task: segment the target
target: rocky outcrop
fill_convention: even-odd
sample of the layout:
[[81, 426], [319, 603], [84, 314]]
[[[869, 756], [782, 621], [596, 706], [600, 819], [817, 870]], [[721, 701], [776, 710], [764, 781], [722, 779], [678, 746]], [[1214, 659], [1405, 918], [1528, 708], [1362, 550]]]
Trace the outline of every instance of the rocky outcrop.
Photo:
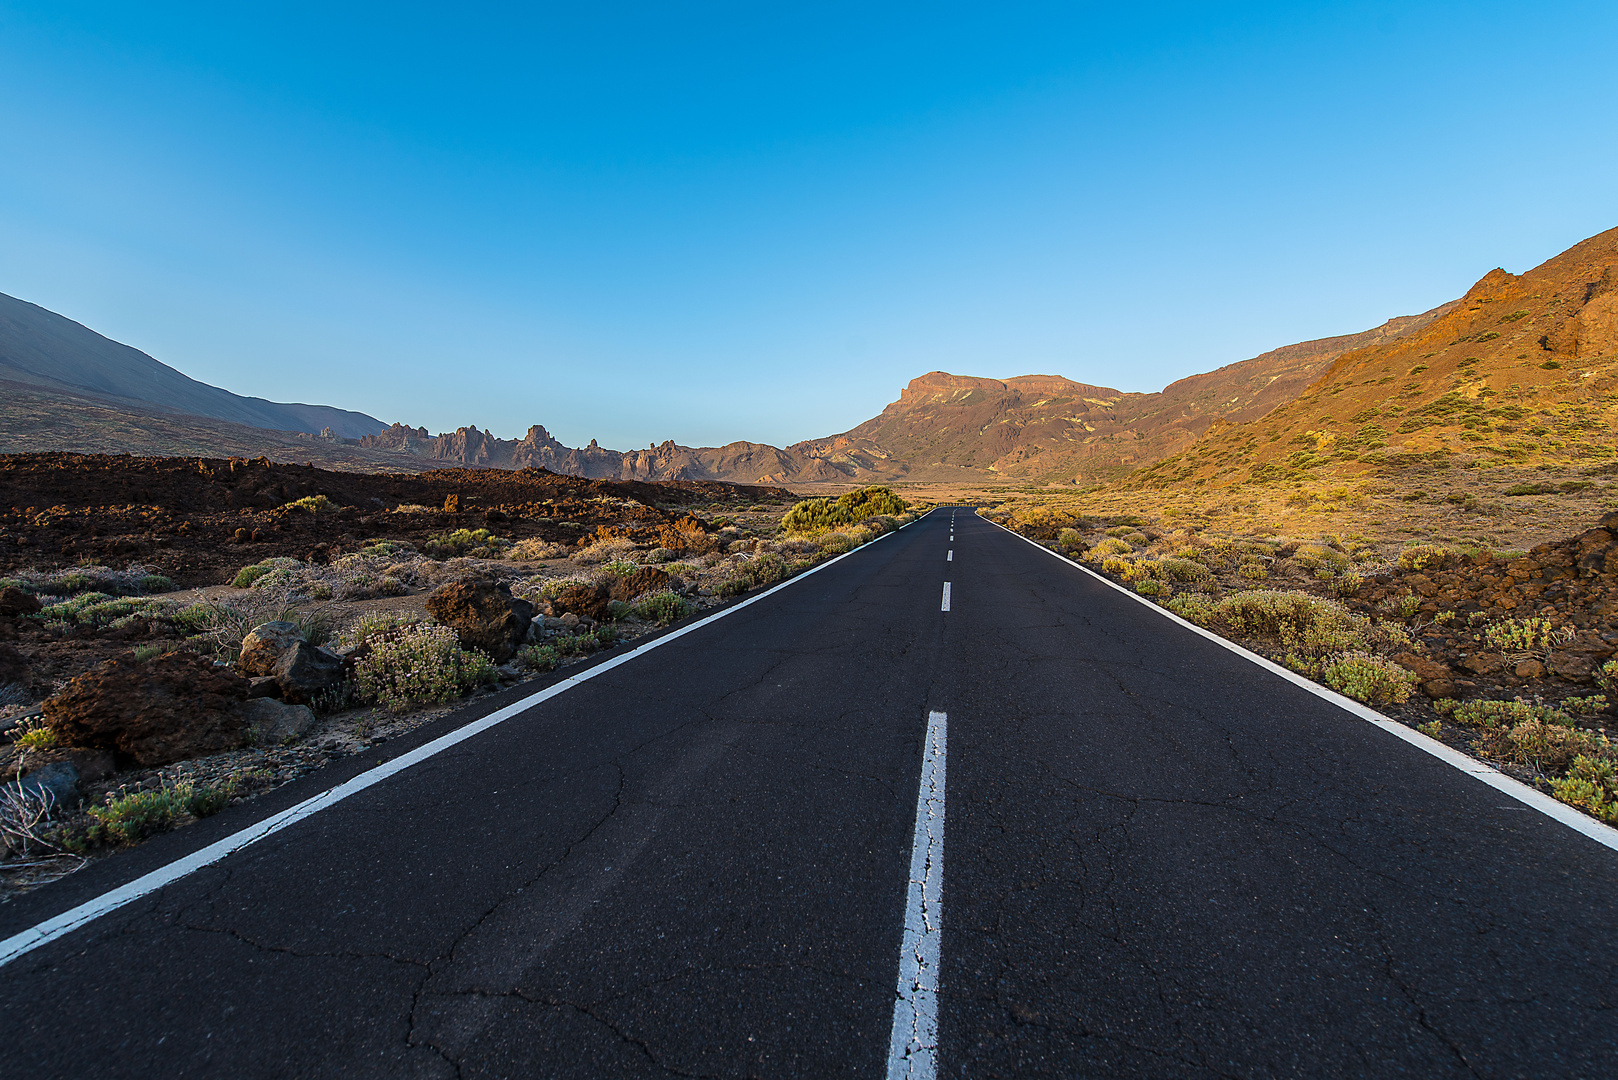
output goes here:
[[0, 590], [0, 617], [11, 617], [31, 615], [41, 610], [41, 604], [37, 597], [12, 585]]
[[463, 645], [484, 651], [499, 664], [509, 660], [526, 639], [528, 627], [534, 615], [534, 607], [528, 601], [513, 597], [507, 585], [481, 578], [463, 578], [443, 585], [429, 596], [426, 604], [428, 612], [435, 620], [454, 629]]
[[113, 660], [70, 681], [62, 691], [42, 704], [45, 721], [56, 733], [60, 746], [109, 749], [146, 767], [238, 748], [246, 742], [246, 725], [240, 708], [247, 697], [248, 680], [195, 653], [174, 651], [139, 664], [131, 660]]
[[618, 578], [608, 586], [608, 595], [610, 600], [631, 601], [649, 592], [666, 589], [670, 579], [668, 574], [653, 567], [641, 567], [632, 573]]
[[558, 616], [569, 614], [600, 620], [607, 618], [611, 597], [606, 586], [580, 583], [563, 588], [551, 601], [552, 612]]
[[[279, 697], [288, 702], [300, 704], [312, 704], [318, 696], [340, 685], [346, 677], [342, 658], [303, 640], [302, 632], [295, 624], [285, 621], [271, 621], [255, 627], [245, 638], [237, 665], [237, 671], [256, 678], [250, 680], [249, 697]], [[275, 689], [272, 693], [260, 680], [265, 677], [274, 678]]]

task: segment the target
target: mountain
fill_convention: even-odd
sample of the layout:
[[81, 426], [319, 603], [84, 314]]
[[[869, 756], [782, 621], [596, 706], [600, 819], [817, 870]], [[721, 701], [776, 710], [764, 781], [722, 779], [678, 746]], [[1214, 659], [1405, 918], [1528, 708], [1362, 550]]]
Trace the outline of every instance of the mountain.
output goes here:
[[1178, 381], [1157, 393], [1128, 393], [1050, 375], [1024, 375], [1002, 381], [933, 372], [915, 379], [880, 415], [841, 435], [795, 444], [790, 449], [839, 467], [912, 480], [960, 480], [997, 476], [1080, 481], [1120, 477], [1136, 467], [1184, 450], [1215, 423], [1251, 420], [1292, 399], [1342, 353], [1410, 335], [1454, 308], [1459, 300], [1419, 315], [1400, 317], [1361, 333], [1302, 342]]
[[387, 426], [369, 415], [320, 405], [274, 403], [260, 398], [239, 396], [188, 377], [139, 350], [107, 338], [78, 323], [26, 301], [0, 293], [0, 380], [125, 404], [139, 403], [144, 412], [152, 409], [215, 419], [271, 430], [318, 433], [328, 428], [338, 438], [356, 438], [381, 432]]
[[434, 437], [425, 429], [396, 424], [384, 432], [358, 440], [360, 447], [408, 452], [446, 465], [506, 468], [541, 467], [557, 473], [591, 478], [629, 480], [721, 480], [738, 483], [783, 484], [787, 483], [846, 482], [861, 475], [804, 454], [759, 443], [737, 442], [716, 448], [689, 448], [667, 441], [644, 450], [623, 452], [600, 447], [594, 439], [584, 448], [567, 448], [537, 424], [521, 440], [502, 440], [471, 425]]
[[1172, 484], [1302, 483], [1329, 473], [1360, 475], [1418, 463], [1534, 466], [1541, 464], [1600, 466], [1615, 462], [1618, 433], [1610, 419], [1618, 409], [1618, 228], [1588, 239], [1521, 275], [1493, 269], [1437, 317], [1403, 335], [1338, 355], [1299, 395], [1262, 418], [1212, 426], [1194, 445], [1131, 476], [1128, 483], [1160, 487]]

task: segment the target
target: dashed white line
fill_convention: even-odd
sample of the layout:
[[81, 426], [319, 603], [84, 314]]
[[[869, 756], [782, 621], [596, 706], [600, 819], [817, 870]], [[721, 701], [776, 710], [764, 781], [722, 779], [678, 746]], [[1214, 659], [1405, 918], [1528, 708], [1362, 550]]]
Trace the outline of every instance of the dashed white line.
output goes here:
[[953, 550], [948, 550], [946, 561], [953, 562]]
[[951, 610], [951, 583], [946, 581], [943, 585], [943, 589], [941, 611], [947, 612]]
[[917, 809], [887, 1075], [890, 1080], [934, 1080], [937, 1070], [937, 999], [940, 983], [941, 934], [942, 920], [941, 897], [945, 812], [947, 714], [935, 711], [929, 713], [919, 787]]

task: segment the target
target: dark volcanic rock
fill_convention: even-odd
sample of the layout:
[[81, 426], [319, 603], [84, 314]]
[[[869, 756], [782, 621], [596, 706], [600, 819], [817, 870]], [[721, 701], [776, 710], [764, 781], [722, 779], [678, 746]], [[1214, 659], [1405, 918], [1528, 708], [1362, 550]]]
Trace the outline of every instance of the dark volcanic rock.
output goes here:
[[241, 674], [252, 676], [271, 676], [277, 674], [277, 668], [285, 654], [294, 650], [302, 641], [302, 633], [294, 623], [286, 621], [272, 621], [258, 625], [244, 638], [237, 669]]
[[604, 619], [608, 616], [610, 597], [608, 590], [605, 586], [579, 583], [565, 588], [551, 600], [552, 611], [559, 615], [572, 614], [598, 620]]
[[41, 608], [41, 604], [37, 597], [13, 586], [0, 589], [0, 616], [12, 617], [37, 613]]
[[44, 718], [63, 746], [108, 749], [128, 756], [140, 765], [153, 766], [241, 747], [247, 740], [240, 704], [247, 698], [248, 680], [192, 652], [172, 652], [142, 663], [125, 660], [109, 660], [99, 668], [73, 679], [59, 694], [43, 703]]
[[339, 685], [345, 677], [343, 660], [330, 652], [301, 641], [282, 654], [274, 669], [274, 673], [283, 701], [299, 704], [311, 704], [318, 695]]
[[617, 579], [609, 586], [609, 596], [610, 600], [630, 601], [646, 593], [667, 588], [670, 575], [654, 567], [641, 567], [632, 573]]
[[525, 639], [535, 609], [528, 601], [513, 597], [507, 586], [486, 579], [463, 578], [442, 586], [429, 596], [426, 604], [429, 614], [439, 622], [454, 629], [463, 645], [481, 650], [498, 662], [509, 660]]

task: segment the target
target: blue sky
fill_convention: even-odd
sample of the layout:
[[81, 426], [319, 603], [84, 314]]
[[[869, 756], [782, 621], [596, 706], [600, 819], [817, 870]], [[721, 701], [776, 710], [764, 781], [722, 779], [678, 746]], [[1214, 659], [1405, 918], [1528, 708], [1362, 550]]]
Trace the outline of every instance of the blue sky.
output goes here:
[[933, 369], [993, 377], [1040, 372], [1141, 391], [1297, 340], [1355, 331], [1453, 299], [1496, 264], [1519, 272], [1618, 222], [1618, 110], [1613, 110], [1618, 5], [1603, 3], [1061, 4], [683, 4], [457, 5], [0, 3], [0, 291], [39, 303], [236, 393], [338, 405], [443, 431], [470, 422], [510, 437], [539, 422], [569, 444], [788, 442], [844, 430], [878, 412], [910, 378]]

